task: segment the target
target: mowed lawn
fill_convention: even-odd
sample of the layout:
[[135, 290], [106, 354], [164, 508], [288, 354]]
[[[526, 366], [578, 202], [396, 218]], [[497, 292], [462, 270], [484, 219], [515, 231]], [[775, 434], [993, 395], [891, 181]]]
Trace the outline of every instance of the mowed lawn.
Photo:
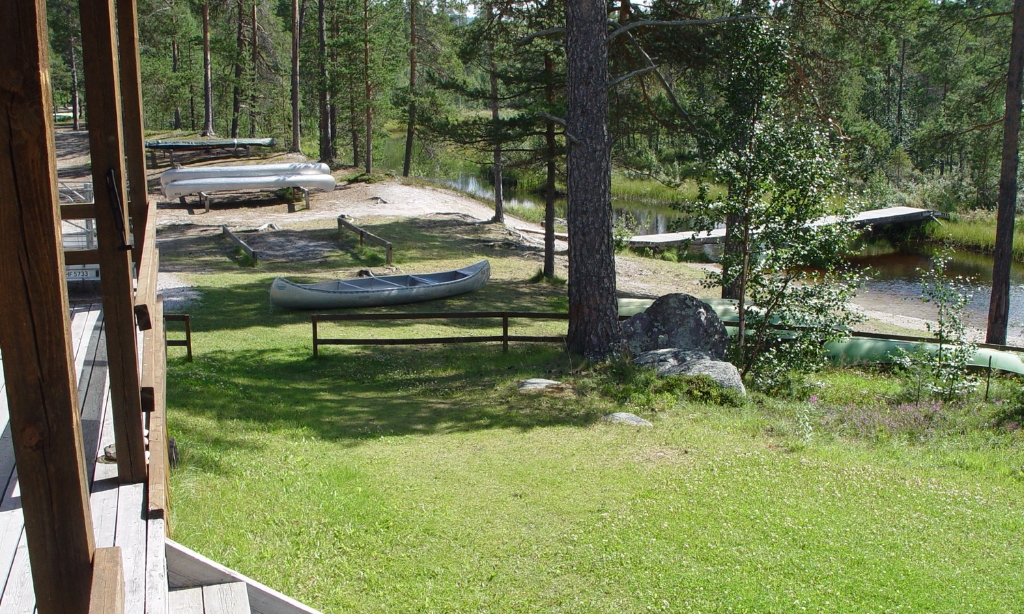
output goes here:
[[[189, 364], [172, 348], [168, 386], [170, 429], [181, 450], [181, 466], [172, 474], [173, 539], [325, 612], [389, 612], [904, 611], [959, 612], [1019, 611], [1024, 599], [1024, 455], [1020, 433], [985, 427], [981, 418], [927, 437], [857, 438], [828, 430], [804, 402], [756, 398], [739, 408], [700, 403], [662, 394], [623, 399], [621, 374], [568, 357], [558, 345], [516, 346], [504, 355], [499, 344], [457, 346], [328, 348], [314, 361], [308, 314], [270, 311], [266, 300], [270, 280], [281, 272], [324, 278], [374, 257], [356, 250], [317, 265], [238, 268], [211, 242], [187, 250], [209, 270], [189, 277], [202, 292], [202, 303], [191, 307], [197, 360]], [[563, 287], [527, 283], [538, 262], [480, 247], [462, 251], [457, 262], [423, 248], [398, 263], [409, 271], [439, 270], [489, 255], [496, 275], [477, 295], [404, 310], [564, 309]], [[871, 401], [899, 387], [891, 374], [836, 372], [819, 376], [821, 404]], [[425, 326], [408, 321], [390, 326], [330, 328], [324, 334], [407, 336], [430, 334], [488, 334], [485, 322]], [[531, 376], [570, 381], [574, 389], [549, 396], [520, 395], [516, 383]], [[630, 410], [654, 422], [653, 429], [603, 423], [601, 415]], [[552, 332], [560, 325], [552, 322], [530, 330]], [[414, 231], [391, 223], [391, 235]], [[811, 415], [812, 434], [802, 427]]]

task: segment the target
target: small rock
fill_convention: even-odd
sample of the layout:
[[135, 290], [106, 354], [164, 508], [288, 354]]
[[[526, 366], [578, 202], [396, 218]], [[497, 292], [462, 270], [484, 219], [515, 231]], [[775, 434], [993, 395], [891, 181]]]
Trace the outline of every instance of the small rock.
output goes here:
[[644, 352], [634, 359], [634, 363], [641, 366], [647, 366], [655, 368], [659, 371], [659, 375], [663, 370], [694, 360], [711, 360], [712, 358], [708, 352], [701, 350], [684, 350], [676, 348], [666, 348]]
[[634, 364], [656, 368], [659, 377], [664, 377], [682, 375], [707, 375], [716, 381], [721, 387], [734, 389], [745, 395], [745, 388], [740, 375], [735, 366], [730, 363], [713, 359], [705, 352], [698, 350], [682, 350], [674, 348], [668, 348], [643, 353], [634, 360]]
[[560, 382], [552, 380], [540, 378], [533, 378], [521, 382], [518, 388], [521, 393], [540, 392], [556, 390], [559, 391], [565, 389], [565, 385]]
[[723, 388], [731, 388], [745, 395], [746, 391], [739, 372], [735, 366], [728, 362], [711, 360], [693, 360], [674, 367], [672, 375], [706, 375], [712, 378]]
[[634, 414], [625, 412], [618, 412], [606, 415], [602, 419], [609, 422], [626, 424], [636, 426], [653, 427], [652, 423]]

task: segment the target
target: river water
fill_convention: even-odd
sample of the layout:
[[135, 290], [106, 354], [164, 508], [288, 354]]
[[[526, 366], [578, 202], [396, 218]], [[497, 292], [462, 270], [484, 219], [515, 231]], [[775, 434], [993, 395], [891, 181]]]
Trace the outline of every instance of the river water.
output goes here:
[[[685, 230], [685, 216], [666, 207], [650, 203], [641, 203], [619, 199], [612, 199], [613, 220], [617, 220], [624, 216], [628, 216], [628, 225], [633, 234], [655, 234]], [[430, 180], [436, 183], [493, 202], [494, 194], [493, 186], [472, 173], [461, 173], [453, 178]], [[537, 195], [510, 189], [506, 187], [503, 193], [504, 205], [525, 209], [537, 208], [542, 211], [545, 206], [544, 199]], [[556, 217], [565, 218], [566, 200], [562, 197], [555, 202]], [[669, 228], [673, 221], [677, 223]]]
[[[991, 290], [993, 260], [991, 256], [965, 252], [952, 252], [931, 244], [907, 243], [894, 248], [868, 246], [859, 254], [848, 259], [851, 264], [867, 273], [869, 277], [856, 302], [866, 308], [901, 315], [930, 319], [934, 317], [934, 306], [921, 302], [921, 271], [931, 269], [936, 255], [943, 254], [949, 257], [945, 270], [947, 277], [954, 280], [961, 277], [972, 296], [966, 308], [966, 321], [971, 326], [984, 329], [987, 321]], [[1021, 335], [1024, 328], [1024, 264], [1014, 263], [1011, 269], [1010, 334]]]
[[[966, 308], [965, 318], [968, 325], [980, 329], [986, 328], [990, 296], [993, 260], [991, 256], [946, 250], [930, 244], [909, 243], [900, 246], [870, 245], [849, 259], [849, 263], [866, 274], [868, 279], [855, 302], [866, 309], [899, 315], [932, 320], [936, 314], [934, 306], [921, 301], [921, 272], [931, 268], [937, 254], [944, 253], [950, 258], [945, 270], [950, 279], [962, 278], [972, 296]], [[612, 200], [615, 220], [627, 215], [629, 226], [634, 234], [654, 234], [684, 230], [686, 225], [684, 216], [666, 207], [621, 200]], [[1011, 274], [1010, 335], [1024, 335], [1024, 265], [1014, 262]], [[435, 182], [480, 198], [493, 200], [493, 187], [474, 173], [461, 173], [450, 179], [439, 179]], [[522, 208], [544, 207], [543, 199], [537, 196], [506, 189], [505, 198], [506, 205]], [[565, 199], [556, 202], [556, 216], [565, 217]]]

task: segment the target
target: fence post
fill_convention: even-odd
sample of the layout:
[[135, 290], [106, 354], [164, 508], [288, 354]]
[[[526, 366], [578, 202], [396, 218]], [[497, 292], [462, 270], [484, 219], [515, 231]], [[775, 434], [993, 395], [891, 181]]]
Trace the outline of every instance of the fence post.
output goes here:
[[389, 241], [386, 246], [386, 264], [391, 266], [392, 262], [392, 245]]
[[360, 231], [360, 246], [364, 245], [365, 237], [365, 231], [361, 230]]
[[503, 329], [503, 352], [508, 352], [509, 338], [509, 318], [506, 312], [502, 317]]
[[313, 314], [311, 318], [312, 324], [313, 348], [313, 356], [314, 358], [318, 357], [318, 322], [317, 315]]
[[192, 342], [191, 336], [190, 315], [185, 313], [184, 317], [185, 331], [187, 347], [187, 361], [191, 362], [193, 361]]
[[990, 355], [988, 363], [988, 369], [986, 383], [985, 402], [988, 402], [989, 398], [989, 392], [990, 384], [992, 369], [992, 356]]

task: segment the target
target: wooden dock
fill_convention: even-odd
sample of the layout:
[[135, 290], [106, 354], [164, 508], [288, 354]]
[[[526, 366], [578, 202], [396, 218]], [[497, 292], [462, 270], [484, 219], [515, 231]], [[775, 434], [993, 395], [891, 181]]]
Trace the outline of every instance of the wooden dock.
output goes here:
[[[891, 207], [861, 212], [848, 221], [856, 227], [875, 227], [895, 224], [920, 222], [939, 218], [947, 219], [948, 215], [938, 211], [909, 207]], [[649, 235], [640, 235], [632, 237], [629, 241], [630, 247], [662, 248], [673, 247], [685, 244], [695, 245], [716, 244], [721, 242], [725, 235], [725, 228], [717, 228], [707, 232], [690, 231]], [[828, 216], [812, 222], [811, 227], [838, 223], [841, 219], [836, 216]]]

